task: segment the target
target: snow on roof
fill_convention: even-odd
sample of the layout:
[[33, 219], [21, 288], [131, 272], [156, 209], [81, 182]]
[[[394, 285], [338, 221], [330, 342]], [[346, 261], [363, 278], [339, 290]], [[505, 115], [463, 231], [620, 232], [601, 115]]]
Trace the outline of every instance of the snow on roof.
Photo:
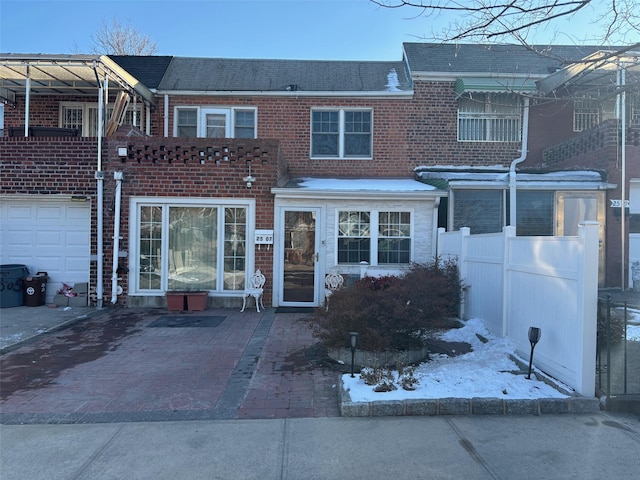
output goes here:
[[398, 192], [433, 191], [437, 188], [412, 179], [390, 179], [378, 178], [374, 179], [368, 178], [363, 179], [329, 178], [300, 178], [295, 180], [296, 188], [327, 191], [365, 191]]
[[[509, 175], [508, 171], [494, 171], [490, 172], [475, 169], [471, 170], [463, 171], [459, 169], [446, 171], [432, 170], [430, 169], [416, 173], [421, 179], [444, 179], [450, 181], [475, 181], [504, 182], [509, 180]], [[526, 173], [517, 172], [517, 177], [518, 181], [536, 182], [601, 182], [602, 178], [601, 173], [594, 171], [577, 171], [560, 171], [540, 173]]]

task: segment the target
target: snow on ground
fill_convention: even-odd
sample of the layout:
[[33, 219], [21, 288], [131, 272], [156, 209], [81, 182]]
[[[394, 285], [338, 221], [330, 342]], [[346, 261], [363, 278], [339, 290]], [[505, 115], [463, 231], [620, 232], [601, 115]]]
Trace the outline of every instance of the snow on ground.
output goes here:
[[634, 309], [628, 309], [627, 311], [629, 316], [628, 320], [627, 329], [627, 340], [632, 341], [640, 341], [640, 310]]
[[[349, 391], [352, 402], [364, 402], [382, 400], [427, 399], [454, 397], [460, 398], [485, 397], [512, 399], [561, 398], [568, 397], [549, 385], [536, 379], [534, 375], [528, 381], [525, 374], [516, 375], [512, 373], [519, 370], [518, 366], [508, 355], [515, 355], [515, 347], [507, 338], [498, 338], [490, 334], [480, 319], [472, 319], [465, 322], [462, 328], [449, 330], [438, 338], [451, 342], [465, 342], [471, 344], [473, 350], [467, 354], [451, 357], [444, 355], [432, 356], [430, 361], [423, 363], [416, 367], [414, 375], [419, 381], [414, 391], [403, 390], [398, 384], [396, 390], [389, 392], [375, 392], [372, 386], [366, 385], [357, 373], [353, 379], [346, 373], [342, 378], [344, 389]], [[483, 343], [475, 334], [483, 336], [489, 342]]]

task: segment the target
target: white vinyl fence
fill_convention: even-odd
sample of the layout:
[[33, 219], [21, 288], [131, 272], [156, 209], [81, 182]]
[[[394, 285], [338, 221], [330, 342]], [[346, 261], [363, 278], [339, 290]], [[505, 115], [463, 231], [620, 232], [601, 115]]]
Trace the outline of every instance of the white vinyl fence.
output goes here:
[[493, 334], [510, 338], [523, 358], [528, 359], [531, 347], [528, 338], [529, 327], [541, 328], [541, 338], [534, 351], [534, 366], [585, 396], [595, 396], [596, 337], [597, 329], [598, 236], [599, 223], [585, 222], [579, 226], [578, 237], [515, 237], [515, 227], [506, 227], [503, 233], [471, 235], [468, 228], [453, 232], [438, 231], [437, 254], [440, 259], [456, 259], [465, 288], [463, 318], [481, 318]]

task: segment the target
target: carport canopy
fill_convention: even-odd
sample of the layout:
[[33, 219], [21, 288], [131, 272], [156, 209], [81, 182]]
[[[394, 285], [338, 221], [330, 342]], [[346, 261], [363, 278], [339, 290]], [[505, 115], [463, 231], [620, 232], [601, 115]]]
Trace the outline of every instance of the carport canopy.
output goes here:
[[143, 84], [107, 56], [101, 55], [84, 55], [0, 54], [0, 100], [15, 106], [17, 95], [25, 95], [25, 136], [28, 131], [29, 100], [31, 95], [101, 96], [105, 91], [122, 91], [148, 107], [155, 103], [153, 93]]

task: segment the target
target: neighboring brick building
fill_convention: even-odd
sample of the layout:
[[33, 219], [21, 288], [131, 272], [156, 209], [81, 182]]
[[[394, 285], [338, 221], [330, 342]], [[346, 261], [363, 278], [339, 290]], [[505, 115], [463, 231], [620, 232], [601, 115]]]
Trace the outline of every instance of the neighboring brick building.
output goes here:
[[[573, 98], [551, 101], [539, 96], [536, 83], [563, 66], [556, 57], [578, 60], [598, 50], [593, 47], [554, 47], [555, 58], [540, 57], [519, 47], [468, 45], [436, 45], [408, 43], [400, 62], [352, 62], [216, 59], [170, 57], [0, 56], [0, 92], [7, 104], [4, 110], [5, 137], [0, 141], [2, 220], [2, 263], [26, 263], [32, 271], [51, 270], [50, 296], [61, 281], [91, 281], [95, 300], [121, 304], [162, 306], [166, 290], [205, 289], [213, 305], [239, 305], [246, 277], [259, 267], [267, 277], [265, 303], [287, 306], [314, 306], [323, 303], [324, 274], [333, 271], [360, 276], [365, 261], [370, 274], [398, 273], [411, 263], [427, 261], [435, 254], [435, 228], [470, 226], [472, 233], [497, 231], [510, 223], [510, 170], [517, 173], [518, 234], [569, 235], [583, 218], [602, 221], [603, 242], [601, 285], [617, 286], [620, 276], [620, 233], [604, 201], [615, 198], [617, 154], [602, 138], [617, 124], [596, 121], [583, 109], [584, 132], [575, 132], [576, 110]], [[629, 176], [638, 177], [637, 125], [630, 127]], [[107, 112], [121, 112], [117, 120], [103, 125], [110, 135], [99, 138], [98, 111], [105, 96]], [[31, 82], [32, 93], [27, 97], [25, 64], [39, 66]], [[523, 134], [523, 110], [528, 112], [528, 129]], [[120, 241], [113, 243], [114, 226], [118, 225]], [[557, 220], [577, 212], [570, 222]], [[24, 219], [11, 227], [12, 217]]]

